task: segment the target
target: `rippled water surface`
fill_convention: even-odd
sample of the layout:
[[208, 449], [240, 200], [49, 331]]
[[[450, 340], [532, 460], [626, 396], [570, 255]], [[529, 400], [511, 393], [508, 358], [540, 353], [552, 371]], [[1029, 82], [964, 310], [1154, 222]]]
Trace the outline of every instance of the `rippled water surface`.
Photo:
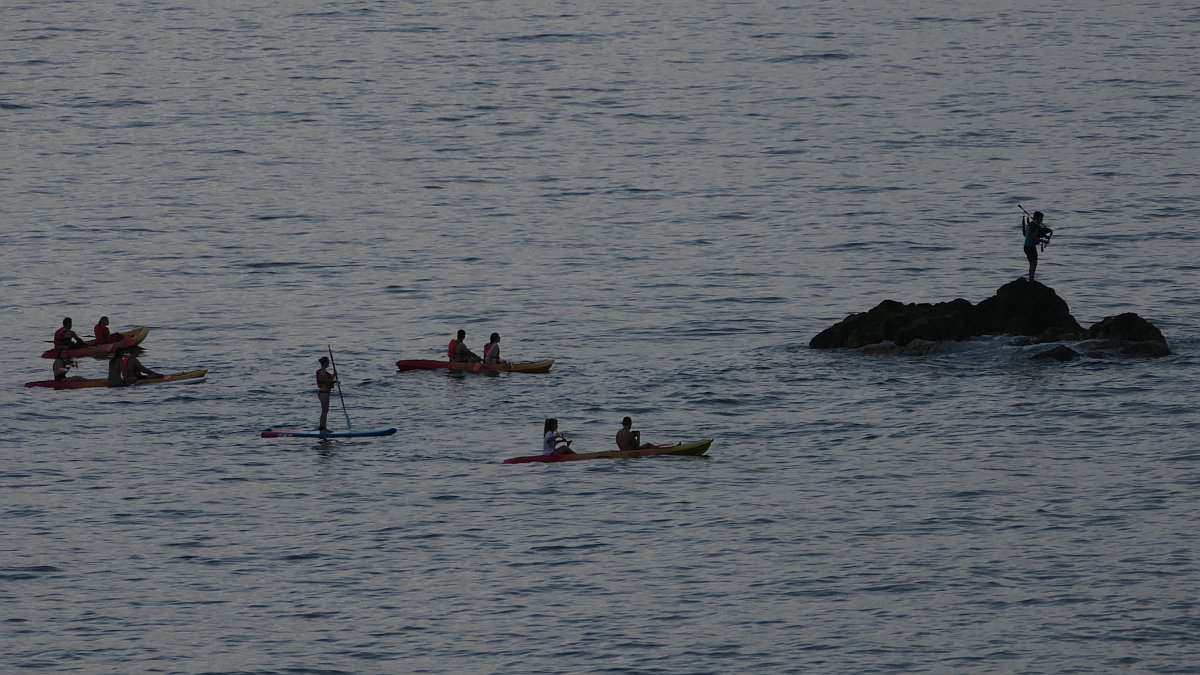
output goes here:
[[[6, 672], [271, 673], [1200, 672], [1198, 368], [1200, 11], [1184, 3], [843, 3], [301, 2], [8, 3], [0, 31], [0, 273], [9, 347], [0, 439], [0, 659]], [[981, 300], [1024, 271], [1017, 204], [1044, 211], [1055, 235], [1038, 271], [1084, 325], [1130, 310], [1160, 326], [1175, 354], [1163, 359], [1037, 363], [1001, 338], [971, 342], [923, 359], [808, 350], [821, 328], [882, 301]], [[209, 368], [209, 381], [191, 386], [58, 392], [20, 387], [51, 372], [37, 355], [65, 315], [85, 331], [104, 313], [117, 328], [151, 325], [144, 362], [161, 372]], [[556, 416], [579, 450], [606, 449], [625, 414], [654, 442], [716, 438], [708, 457], [510, 466], [502, 458], [538, 452], [543, 418]], [[331, 442], [257, 437], [265, 426], [317, 424], [311, 374], [329, 347], [335, 354], [353, 427], [397, 426], [396, 436]], [[477, 352], [495, 330], [510, 360], [557, 359], [551, 374], [453, 377], [433, 372], [396, 373], [397, 358], [438, 358], [459, 327]], [[102, 377], [103, 362], [83, 361], [81, 374]], [[332, 425], [347, 422], [335, 397]]]

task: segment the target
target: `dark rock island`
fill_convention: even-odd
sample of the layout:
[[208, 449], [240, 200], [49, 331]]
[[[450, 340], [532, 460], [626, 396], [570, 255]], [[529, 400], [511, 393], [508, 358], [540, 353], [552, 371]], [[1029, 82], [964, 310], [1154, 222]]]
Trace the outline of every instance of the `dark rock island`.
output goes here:
[[[1073, 359], [1081, 353], [1091, 356], [1129, 355], [1146, 356], [1164, 356], [1170, 354], [1165, 338], [1155, 326], [1132, 312], [1109, 317], [1084, 330], [1071, 314], [1068, 305], [1049, 287], [1022, 277], [999, 288], [995, 295], [975, 305], [961, 298], [941, 303], [902, 303], [887, 299], [868, 312], [852, 314], [814, 337], [808, 345], [813, 348], [854, 348], [866, 351], [922, 354], [937, 351], [939, 343], [964, 340], [987, 335], [1019, 335], [1018, 344], [1061, 343], [1033, 354], [1033, 358], [1048, 358], [1063, 361]], [[1078, 343], [1070, 347], [1063, 342]]]

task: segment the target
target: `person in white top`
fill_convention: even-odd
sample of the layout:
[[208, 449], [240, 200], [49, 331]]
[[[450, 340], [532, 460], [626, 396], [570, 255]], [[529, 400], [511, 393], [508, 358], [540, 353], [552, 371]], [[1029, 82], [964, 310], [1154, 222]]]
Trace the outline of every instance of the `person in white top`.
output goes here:
[[500, 335], [497, 333], [492, 333], [488, 344], [483, 348], [483, 362], [492, 364], [501, 363], [500, 352]]
[[567, 440], [558, 430], [558, 420], [553, 418], [547, 418], [544, 424], [544, 433], [542, 455], [576, 454], [570, 448], [571, 441]]

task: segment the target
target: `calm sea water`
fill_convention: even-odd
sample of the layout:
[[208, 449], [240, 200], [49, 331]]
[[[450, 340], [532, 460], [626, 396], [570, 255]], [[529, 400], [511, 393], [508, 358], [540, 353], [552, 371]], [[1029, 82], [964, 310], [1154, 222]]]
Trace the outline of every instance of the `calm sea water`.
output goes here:
[[[7, 381], [0, 389], [0, 659], [4, 672], [247, 673], [1200, 672], [1198, 297], [1200, 13], [1193, 3], [846, 3], [297, 2], [6, 3], [0, 23], [0, 225]], [[1017, 204], [1044, 211], [1056, 234], [1038, 272], [1085, 325], [1130, 310], [1160, 326], [1176, 354], [1165, 359], [1036, 363], [1001, 339], [976, 341], [927, 359], [810, 351], [806, 342], [829, 323], [883, 301], [981, 300], [1024, 271]], [[37, 355], [65, 315], [86, 331], [102, 313], [118, 328], [152, 325], [145, 362], [161, 372], [208, 367], [210, 380], [196, 386], [62, 392], [21, 388], [51, 371]], [[715, 437], [709, 457], [507, 467], [502, 458], [538, 452], [543, 418], [554, 415], [579, 449], [606, 449], [625, 414], [654, 442]], [[398, 426], [397, 436], [332, 443], [257, 438], [267, 425], [316, 425], [312, 374], [328, 346], [335, 352], [353, 427]], [[496, 330], [510, 360], [558, 359], [548, 376], [459, 377], [394, 371], [397, 358], [437, 358], [459, 327], [477, 351]], [[100, 377], [104, 363], [84, 361], [81, 373]], [[331, 422], [346, 425], [336, 397]]]

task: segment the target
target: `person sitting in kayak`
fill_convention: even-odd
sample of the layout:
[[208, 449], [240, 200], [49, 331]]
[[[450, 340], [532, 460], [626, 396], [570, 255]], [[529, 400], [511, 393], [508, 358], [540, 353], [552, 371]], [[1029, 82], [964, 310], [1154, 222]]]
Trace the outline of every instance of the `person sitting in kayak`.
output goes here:
[[108, 316], [102, 316], [94, 327], [94, 333], [97, 345], [106, 344], [112, 342], [117, 342], [125, 338], [121, 333], [111, 333], [108, 327], [109, 321]]
[[122, 369], [126, 352], [125, 348], [119, 348], [114, 351], [109, 362], [106, 383], [107, 387], [122, 387], [127, 385], [122, 374]]
[[67, 374], [71, 368], [77, 365], [75, 361], [71, 360], [66, 357], [66, 349], [60, 349], [52, 365], [54, 380], [59, 381], [74, 381], [83, 380], [84, 378], [80, 376], [68, 376]]
[[566, 439], [558, 430], [558, 420], [553, 418], [549, 418], [545, 420], [544, 426], [543, 455], [555, 455], [576, 454], [570, 449], [571, 441]]
[[334, 375], [327, 370], [330, 364], [330, 357], [322, 356], [319, 360], [320, 367], [316, 373], [316, 381], [318, 393], [318, 397], [321, 405], [321, 413], [319, 427], [319, 431], [323, 433], [328, 433], [331, 431], [327, 426], [327, 419], [330, 403], [331, 392], [337, 381]]
[[62, 325], [54, 334], [53, 343], [55, 350], [60, 350], [66, 348], [79, 348], [88, 346], [72, 329], [72, 318], [63, 318]]
[[500, 353], [500, 335], [497, 333], [492, 333], [488, 344], [483, 348], [483, 362], [493, 364], [505, 363], [501, 360]]
[[633, 450], [652, 447], [649, 443], [641, 444], [640, 431], [636, 430], [632, 430], [632, 421], [631, 417], [627, 416], [622, 419], [622, 427], [616, 434], [616, 443], [619, 451]]
[[121, 359], [121, 372], [123, 381], [128, 385], [134, 384], [140, 380], [154, 378], [161, 378], [165, 376], [145, 367], [140, 361], [137, 356], [145, 352], [137, 347], [131, 347]]
[[464, 363], [481, 361], [480, 357], [470, 350], [466, 345], [465, 339], [466, 335], [466, 331], [460, 329], [457, 333], [457, 339], [453, 339], [449, 342], [448, 349], [448, 358], [451, 363]]

